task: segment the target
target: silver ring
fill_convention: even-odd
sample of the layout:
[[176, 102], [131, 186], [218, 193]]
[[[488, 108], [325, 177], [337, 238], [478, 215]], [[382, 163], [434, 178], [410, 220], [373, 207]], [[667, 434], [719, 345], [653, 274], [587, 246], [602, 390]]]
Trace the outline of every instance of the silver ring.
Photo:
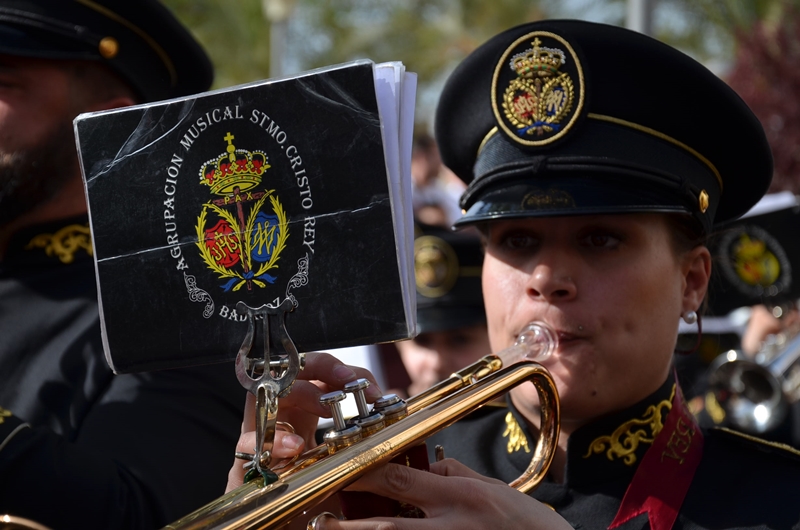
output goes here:
[[339, 519], [333, 513], [329, 512], [322, 512], [310, 520], [307, 524], [307, 530], [316, 530], [317, 522], [323, 518], [328, 518]]

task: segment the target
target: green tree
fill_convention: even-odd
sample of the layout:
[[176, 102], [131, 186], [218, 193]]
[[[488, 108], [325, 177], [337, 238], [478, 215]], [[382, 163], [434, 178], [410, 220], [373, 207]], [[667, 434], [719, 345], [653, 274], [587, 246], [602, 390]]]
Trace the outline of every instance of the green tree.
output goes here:
[[[418, 74], [422, 114], [429, 114], [435, 101], [438, 86], [458, 62], [482, 42], [503, 29], [546, 17], [548, 1], [552, 5], [556, 0], [409, 0], [298, 0], [289, 24], [287, 54], [290, 73], [367, 57], [377, 62], [400, 60], [412, 71]], [[261, 0], [163, 0], [189, 27], [209, 52], [217, 72], [215, 87], [222, 87], [267, 78], [269, 74], [269, 24], [264, 17]]]
[[730, 60], [731, 68], [722, 75], [748, 104], [761, 121], [773, 152], [775, 167], [771, 191], [790, 191], [800, 194], [800, 79], [800, 0], [670, 0], [684, 9], [689, 16], [683, 35], [706, 46], [710, 40], [701, 38], [703, 34], [714, 33], [721, 48], [719, 53]]
[[657, 36], [674, 45], [686, 49], [702, 59], [721, 59], [728, 62], [732, 61], [736, 54], [740, 37], [760, 22], [780, 20], [787, 7], [800, 5], [799, 0], [658, 0], [661, 5], [674, 10], [680, 17], [680, 24], [674, 24]]
[[261, 0], [162, 0], [190, 29], [197, 39], [203, 44], [214, 64], [216, 73], [214, 87], [224, 87], [267, 78], [269, 74], [269, 26], [263, 14]]

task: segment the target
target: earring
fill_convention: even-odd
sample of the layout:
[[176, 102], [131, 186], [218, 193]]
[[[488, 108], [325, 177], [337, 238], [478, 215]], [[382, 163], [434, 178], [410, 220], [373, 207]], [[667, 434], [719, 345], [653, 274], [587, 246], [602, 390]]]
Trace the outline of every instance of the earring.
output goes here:
[[686, 354], [690, 354], [697, 350], [702, 341], [702, 323], [701, 316], [694, 311], [686, 311], [681, 314], [681, 317], [686, 324], [690, 325], [697, 324], [697, 339], [694, 345], [694, 347], [689, 350], [684, 350], [676, 349], [675, 353], [686, 355]]

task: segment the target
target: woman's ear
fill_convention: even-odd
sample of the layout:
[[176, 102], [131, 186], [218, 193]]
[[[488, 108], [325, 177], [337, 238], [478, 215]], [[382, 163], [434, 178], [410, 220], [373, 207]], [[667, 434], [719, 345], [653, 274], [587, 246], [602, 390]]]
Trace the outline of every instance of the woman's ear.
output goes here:
[[684, 278], [683, 301], [683, 311], [697, 311], [700, 307], [703, 300], [707, 292], [711, 271], [711, 258], [710, 251], [706, 247], [701, 245], [689, 251], [684, 257], [682, 270]]

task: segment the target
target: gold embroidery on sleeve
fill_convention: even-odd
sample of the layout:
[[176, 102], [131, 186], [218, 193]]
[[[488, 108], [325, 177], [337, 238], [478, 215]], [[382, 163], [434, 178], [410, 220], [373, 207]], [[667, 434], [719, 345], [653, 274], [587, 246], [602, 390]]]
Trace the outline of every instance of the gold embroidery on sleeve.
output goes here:
[[1, 407], [0, 408], [0, 424], [4, 423], [6, 417], [10, 417], [12, 415], [11, 411], [5, 409]]

